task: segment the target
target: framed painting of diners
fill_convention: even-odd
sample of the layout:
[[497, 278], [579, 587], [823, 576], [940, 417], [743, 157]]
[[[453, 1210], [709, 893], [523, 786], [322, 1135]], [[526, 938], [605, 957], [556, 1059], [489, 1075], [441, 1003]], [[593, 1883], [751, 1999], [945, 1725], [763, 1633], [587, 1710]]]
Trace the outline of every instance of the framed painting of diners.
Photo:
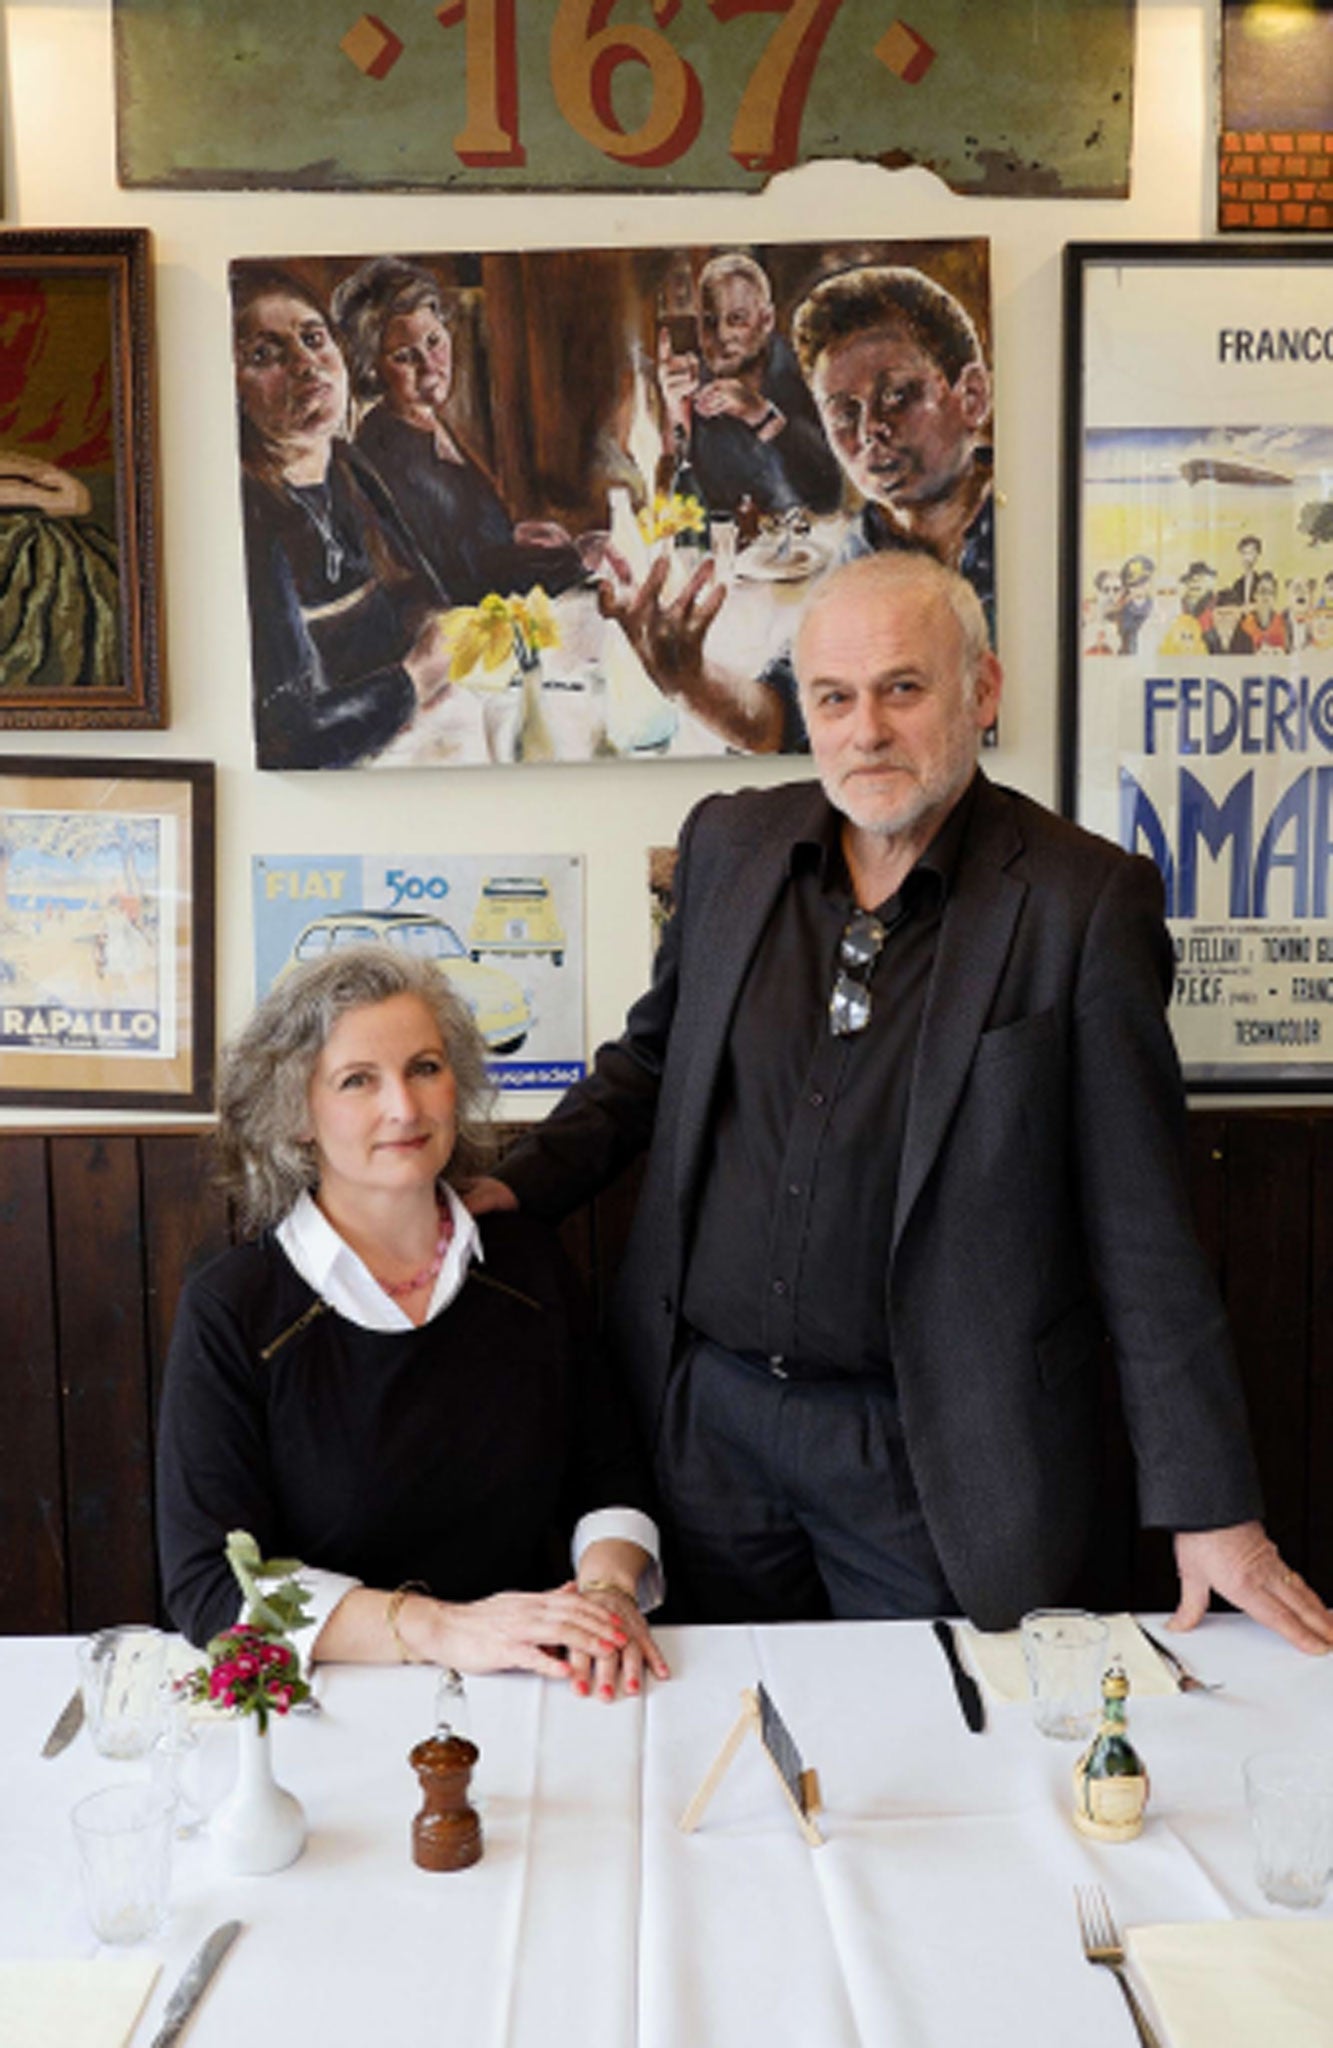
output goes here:
[[148, 728], [165, 724], [159, 641], [148, 233], [134, 228], [0, 233], [0, 728]]
[[205, 1110], [211, 1106], [214, 1044], [214, 768], [201, 762], [12, 757], [0, 760], [0, 1103], [52, 1107]]
[[1333, 355], [1333, 244], [1289, 243], [1071, 245], [1066, 268], [1066, 510], [1062, 595], [1064, 803], [1077, 820], [1159, 866], [1176, 963], [1171, 1017], [1188, 1084], [1202, 1090], [1333, 1088], [1333, 439], [1326, 400]]
[[[989, 244], [974, 238], [316, 255], [233, 260], [230, 282], [257, 765], [268, 770], [477, 766], [808, 751], [790, 649], [824, 574], [846, 558], [880, 550], [924, 548], [960, 569], [993, 622], [996, 551]], [[857, 426], [869, 407], [893, 418], [891, 455]]]

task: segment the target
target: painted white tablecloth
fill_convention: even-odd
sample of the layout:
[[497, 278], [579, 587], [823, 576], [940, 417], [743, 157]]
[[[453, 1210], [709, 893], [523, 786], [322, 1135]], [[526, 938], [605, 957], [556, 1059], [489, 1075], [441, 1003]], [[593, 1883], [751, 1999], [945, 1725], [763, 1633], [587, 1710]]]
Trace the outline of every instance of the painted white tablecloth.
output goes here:
[[[602, 1707], [525, 1675], [469, 1681], [487, 1853], [471, 1872], [427, 1875], [410, 1862], [408, 1829], [419, 1798], [406, 1753], [432, 1726], [433, 1671], [336, 1668], [321, 1674], [322, 1715], [290, 1719], [276, 1731], [277, 1775], [304, 1800], [312, 1832], [306, 1854], [290, 1871], [262, 1879], [225, 1878], [214, 1870], [207, 1833], [178, 1844], [170, 1925], [153, 1945], [164, 1970], [133, 2041], [146, 2048], [178, 1973], [212, 1925], [237, 1916], [247, 1927], [194, 2022], [189, 2048], [227, 2048], [253, 2038], [266, 2000], [281, 2028], [323, 2048], [444, 2048], [890, 2048], [1026, 2048], [1029, 2042], [1124, 2048], [1133, 2038], [1115, 1986], [1081, 1961], [1071, 1898], [1075, 1883], [1104, 1883], [1124, 1924], [1277, 1916], [1254, 1887], [1241, 1788], [1241, 1759], [1260, 1746], [1333, 1746], [1333, 1660], [1309, 1661], [1243, 1620], [1216, 1617], [1181, 1645], [1201, 1675], [1225, 1678], [1227, 1691], [1131, 1702], [1133, 1734], [1153, 1779], [1149, 1825], [1138, 1843], [1108, 1848], [1084, 1841], [1068, 1822], [1073, 1747], [1039, 1738], [1023, 1705], [991, 1706], [985, 1735], [965, 1731], [939, 1647], [921, 1624], [854, 1624], [663, 1631], [675, 1678], [640, 1701]], [[0, 1640], [0, 1958], [95, 1955], [81, 1906], [67, 1811], [83, 1793], [141, 1768], [97, 1758], [85, 1733], [57, 1760], [38, 1750], [75, 1677], [69, 1640]], [[823, 1787], [825, 1847], [806, 1847], [754, 1742], [741, 1749], [695, 1835], [674, 1825], [757, 1678], [766, 1684]], [[222, 1779], [230, 1765], [232, 1730], [208, 1731], [205, 1761]]]

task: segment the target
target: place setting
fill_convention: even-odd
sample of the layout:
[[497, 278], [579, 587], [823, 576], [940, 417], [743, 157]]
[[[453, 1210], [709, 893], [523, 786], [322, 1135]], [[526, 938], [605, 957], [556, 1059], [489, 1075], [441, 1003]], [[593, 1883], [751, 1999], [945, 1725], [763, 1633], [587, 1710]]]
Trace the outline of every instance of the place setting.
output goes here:
[[[1261, 2039], [1282, 2042], [1282, 2048], [1326, 2048], [1333, 2005], [1333, 1923], [1320, 1915], [1333, 1883], [1333, 1752], [1279, 1748], [1247, 1754], [1239, 1766], [1257, 1890], [1276, 1916], [1154, 1923], [1123, 1919], [1115, 1903], [1114, 1876], [1074, 1885], [1076, 1931], [1087, 1963], [1114, 1977], [1143, 2048], [1237, 2048]], [[1018, 1630], [991, 1634], [941, 1620], [933, 1623], [967, 1732], [984, 1735], [993, 1711], [1028, 1702], [1036, 1731], [1053, 1741], [1086, 1744], [1073, 1760], [1070, 1820], [1087, 1840], [1109, 1844], [1135, 1842], [1150, 1822], [1151, 1773], [1128, 1736], [1128, 1698], [1226, 1696], [1226, 1680], [1204, 1675], [1130, 1614], [1102, 1616], [1077, 1610], [1046, 1610], [1025, 1615]], [[1222, 1753], [1219, 1769], [1235, 1768]]]
[[[201, 1652], [152, 1626], [135, 1624], [97, 1630], [76, 1645], [77, 1688], [61, 1708], [43, 1744], [40, 1758], [54, 1764], [80, 1739], [123, 1774], [77, 1797], [68, 1814], [84, 1919], [101, 1952], [95, 1957], [0, 1961], [0, 2041], [12, 2048], [119, 2048], [133, 2040], [163, 1965], [146, 1946], [161, 1937], [172, 1917], [174, 1864], [180, 1844], [205, 1835], [212, 1865], [226, 1875], [262, 1875], [285, 1867], [299, 1856], [307, 1838], [304, 1811], [273, 1777], [267, 1740], [270, 1720], [298, 1710], [319, 1711], [289, 1631], [304, 1625], [304, 1595], [282, 1566], [265, 1566], [251, 1537], [235, 1531], [227, 1554], [246, 1600], [245, 1617]], [[194, 1954], [168, 1999], [148, 2048], [171, 2048], [243, 1929], [238, 1918], [217, 1924]], [[231, 1789], [219, 1730], [235, 1727]]]

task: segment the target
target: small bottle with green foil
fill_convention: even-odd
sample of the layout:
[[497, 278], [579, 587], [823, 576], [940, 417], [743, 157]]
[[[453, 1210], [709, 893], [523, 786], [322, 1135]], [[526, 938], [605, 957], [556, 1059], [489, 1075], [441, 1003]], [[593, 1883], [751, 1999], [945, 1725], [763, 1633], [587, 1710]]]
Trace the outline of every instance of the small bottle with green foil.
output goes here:
[[1074, 1766], [1074, 1822], [1081, 1832], [1100, 1841], [1119, 1842], [1135, 1839], [1141, 1831], [1149, 1790], [1147, 1773], [1127, 1734], [1126, 1703], [1130, 1688], [1124, 1668], [1117, 1662], [1107, 1668], [1102, 1680], [1103, 1716], [1092, 1742]]

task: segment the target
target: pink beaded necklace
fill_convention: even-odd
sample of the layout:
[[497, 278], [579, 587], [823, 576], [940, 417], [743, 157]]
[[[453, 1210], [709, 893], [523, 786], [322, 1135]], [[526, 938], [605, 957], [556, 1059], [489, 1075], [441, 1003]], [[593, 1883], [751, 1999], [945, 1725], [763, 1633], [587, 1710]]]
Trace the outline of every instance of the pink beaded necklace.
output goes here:
[[431, 1260], [408, 1279], [397, 1282], [388, 1281], [377, 1275], [373, 1276], [380, 1287], [392, 1299], [397, 1300], [434, 1283], [440, 1272], [453, 1234], [452, 1213], [445, 1203], [439, 1205], [440, 1231]]

